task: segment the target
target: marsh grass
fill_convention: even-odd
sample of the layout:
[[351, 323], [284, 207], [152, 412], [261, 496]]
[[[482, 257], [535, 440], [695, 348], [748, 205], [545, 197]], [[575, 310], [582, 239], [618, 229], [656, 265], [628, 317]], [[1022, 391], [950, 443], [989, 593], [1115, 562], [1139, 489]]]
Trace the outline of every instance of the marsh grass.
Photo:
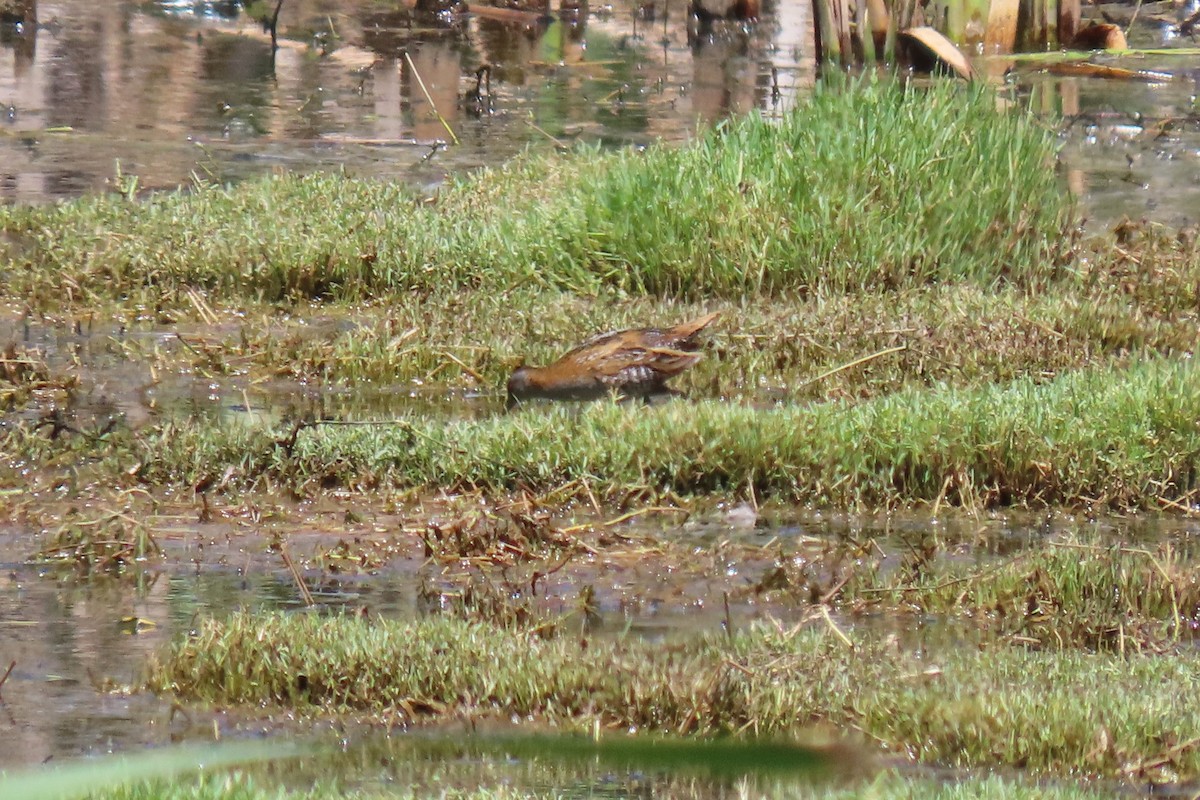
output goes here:
[[[376, 392], [398, 404], [410, 391], [444, 401], [451, 412], [461, 390], [501, 399], [504, 382], [517, 362], [546, 363], [596, 332], [652, 324], [669, 324], [716, 310], [724, 315], [705, 335], [705, 359], [672, 382], [695, 398], [716, 397], [763, 402], [790, 402], [834, 398], [866, 399], [914, 386], [958, 386], [1007, 381], [1028, 373], [1046, 379], [1067, 370], [1124, 363], [1151, 355], [1193, 353], [1200, 338], [1193, 320], [1199, 305], [1200, 252], [1160, 230], [1146, 227], [1133, 245], [1096, 254], [1085, 266], [1040, 292], [1010, 285], [989, 289], [967, 282], [851, 294], [821, 291], [804, 299], [795, 293], [730, 300], [690, 302], [606, 290], [586, 296], [550, 290], [440, 291], [359, 304], [353, 309], [308, 305], [290, 318], [262, 306], [228, 308], [205, 303], [201, 326], [188, 325], [178, 337], [107, 335], [102, 346], [127, 361], [146, 366], [146, 388], [153, 389], [156, 376], [180, 375], [277, 389], [278, 395], [291, 382], [327, 387], [336, 396]], [[13, 345], [14, 355], [39, 364], [38, 379], [0, 387], [13, 409], [43, 410], [50, 400], [67, 411], [105, 389], [92, 385], [78, 365], [46, 362], [46, 353]]]
[[832, 633], [824, 628], [782, 630], [759, 626], [735, 634], [693, 638], [669, 645], [633, 639], [580, 641], [572, 637], [542, 638], [490, 626], [439, 618], [410, 623], [240, 613], [224, 621], [207, 620], [152, 664], [147, 685], [191, 701], [290, 707], [301, 711], [358, 712], [413, 720], [485, 716], [536, 718], [584, 728], [595, 720], [607, 728], [687, 733], [794, 734], [816, 724], [861, 731], [873, 740], [926, 761], [962, 766], [1008, 764], [1034, 769], [1122, 775], [1139, 780], [1195, 776], [1200, 770], [1200, 753], [1185, 733], [1200, 725], [1200, 712], [1178, 692], [1197, 668], [1194, 654], [1130, 658], [1074, 652], [1042, 653], [1014, 649], [959, 648], [917, 657], [884, 639]]
[[882, 573], [882, 560], [854, 571], [835, 601], [843, 607], [861, 612], [877, 611], [967, 617], [996, 642], [1021, 643], [1054, 649], [1071, 648], [1108, 652], [1173, 651], [1182, 640], [1191, 641], [1200, 612], [1200, 564], [1178, 552], [1169, 542], [1146, 548], [1068, 540], [1044, 542], [1006, 558], [970, 563], [910, 548], [899, 567]]
[[[582, 340], [601, 331], [653, 324], [671, 324], [718, 309], [724, 316], [706, 335], [706, 359], [672, 383], [698, 397], [721, 396], [767, 401], [879, 396], [908, 386], [1006, 381], [1029, 372], [1043, 375], [1155, 353], [1190, 352], [1199, 340], [1192, 317], [1148, 297], [1145, 306], [1118, 289], [1114, 279], [1091, 287], [1062, 283], [1053, 291], [1033, 293], [1011, 287], [991, 291], [963, 283], [883, 293], [823, 294], [804, 301], [793, 295], [736, 302], [682, 303], [605, 292], [586, 298], [556, 292], [439, 294], [401, 298], [385, 306], [356, 308], [352, 321], [282, 324], [272, 315], [251, 315], [219, 335], [195, 336], [163, 364], [218, 378], [238, 372], [255, 381], [286, 379], [332, 386], [407, 389], [427, 386], [465, 389], [497, 394], [517, 362], [548, 363]], [[852, 361], [894, 348], [902, 348], [856, 367], [825, 375]]]
[[[385, 427], [318, 426], [300, 433], [293, 448], [282, 447], [283, 432], [178, 421], [141, 434], [136, 464], [127, 450], [98, 451], [98, 469], [136, 476], [151, 485], [194, 483], [223, 474], [239, 485], [269, 490], [283, 487], [301, 495], [333, 485], [355, 489], [442, 487], [503, 492], [515, 490], [550, 491], [572, 483], [611, 498], [705, 493], [768, 496], [813, 504], [869, 507], [943, 503], [977, 509], [1008, 505], [1080, 504], [1099, 509], [1155, 508], [1193, 496], [1200, 453], [1200, 372], [1188, 361], [1152, 360], [1121, 369], [1082, 370], [1045, 383], [1032, 378], [968, 389], [907, 390], [858, 404], [838, 402], [764, 410], [729, 404], [673, 402], [649, 409], [609, 403], [527, 410], [477, 421], [451, 421], [413, 417]], [[13, 447], [30, 434], [12, 431]]]
[[985, 287], [1004, 280], [1037, 285], [1056, 276], [1073, 250], [1070, 202], [1055, 182], [1052, 137], [1022, 112], [998, 112], [991, 92], [944, 83], [922, 91], [892, 81], [864, 80], [845, 86], [820, 86], [779, 124], [752, 116], [705, 131], [686, 147], [653, 146], [642, 152], [603, 153], [589, 150], [563, 157], [532, 157], [458, 181], [429, 202], [394, 185], [333, 175], [284, 176], [224, 188], [206, 185], [138, 201], [110, 194], [49, 207], [0, 207], [0, 282], [6, 295], [38, 310], [119, 302], [160, 320], [194, 304], [188, 290], [199, 289], [208, 299], [291, 303], [308, 298], [349, 301], [390, 294], [487, 287], [491, 292], [521, 285], [591, 293], [604, 286], [636, 292], [735, 297], [748, 293], [912, 287], [936, 281], [969, 280]]
[[90, 505], [85, 512], [72, 508], [62, 521], [54, 527], [45, 546], [33, 556], [33, 560], [48, 564], [71, 564], [84, 573], [101, 572], [118, 572], [133, 564], [161, 554], [161, 550], [152, 530], [143, 519], [135, 518], [128, 509], [100, 509]]

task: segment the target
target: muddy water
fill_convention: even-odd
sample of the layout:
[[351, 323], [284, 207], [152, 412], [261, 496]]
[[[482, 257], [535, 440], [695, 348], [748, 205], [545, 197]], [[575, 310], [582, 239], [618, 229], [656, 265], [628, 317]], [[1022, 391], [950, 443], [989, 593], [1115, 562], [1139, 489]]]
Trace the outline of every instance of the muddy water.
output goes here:
[[[122, 689], [136, 682], [147, 657], [204, 615], [228, 613], [237, 609], [302, 608], [300, 592], [271, 540], [283, 541], [313, 593], [318, 613], [364, 610], [388, 618], [411, 619], [448, 606], [439, 593], [461, 591], [461, 566], [425, 560], [417, 521], [436, 519], [441, 512], [430, 506], [411, 516], [372, 514], [367, 521], [343, 521], [335, 501], [322, 508], [278, 509], [262, 524], [249, 527], [226, 514], [216, 523], [198, 523], [183, 505], [149, 521], [167, 555], [162, 562], [128, 570], [122, 577], [97, 576], [82, 581], [71, 567], [39, 565], [27, 561], [45, 539], [36, 531], [18, 526], [0, 530], [0, 673], [16, 663], [0, 692], [0, 726], [12, 732], [0, 753], [0, 768], [212, 737], [258, 736], [284, 723], [261, 717], [173, 715], [166, 703], [144, 694], [129, 694]], [[984, 568], [1050, 536], [1077, 533], [1129, 543], [1171, 540], [1181, 557], [1194, 558], [1200, 530], [1194, 523], [1164, 520], [1136, 523], [1123, 520], [1093, 522], [1025, 517], [932, 524], [926, 519], [840, 517], [766, 513], [753, 525], [743, 509], [722, 509], [681, 522], [673, 517], [643, 518], [620, 526], [623, 535], [691, 544], [680, 553], [647, 558], [641, 548], [628, 557], [609, 555], [580, 559], [541, 582], [535, 604], [546, 613], [566, 614], [576, 607], [582, 586], [594, 588], [600, 616], [586, 628], [590, 636], [636, 635], [660, 638], [741, 626], [766, 617], [789, 624], [806, 618], [808, 607], [781, 599], [766, 600], [752, 589], [776, 563], [773, 556], [755, 558], [755, 552], [768, 542], [783, 542], [791, 552], [817, 551], [835, 541], [874, 539], [898, 561], [923, 536], [938, 536], [949, 558], [969, 560]], [[981, 634], [949, 620], [868, 617], [840, 618], [841, 626], [888, 627], [902, 647], [933, 654], [975, 640]], [[518, 568], [506, 572], [516, 587], [527, 575]]]
[[[270, 720], [232, 715], [173, 715], [167, 703], [143, 693], [128, 693], [125, 688], [136, 684], [147, 657], [194, 623], [199, 615], [223, 615], [238, 609], [300, 609], [304, 605], [294, 580], [270, 545], [266, 529], [239, 534], [234, 526], [158, 522], [158, 540], [167, 552], [166, 565], [135, 569], [120, 577], [97, 576], [83, 581], [69, 566], [50, 567], [27, 562], [40, 538], [23, 529], [0, 530], [0, 675], [11, 664], [15, 665], [0, 691], [0, 723], [15, 734], [12, 746], [0, 747], [0, 769], [57, 759], [120, 752], [187, 739], [257, 735], [276, 726]], [[319, 613], [361, 610], [389, 618], [409, 619], [447, 607], [457, 589], [456, 566], [428, 563], [416, 534], [394, 531], [369, 545], [363, 527], [349, 532], [295, 531], [289, 522], [286, 546], [303, 571]], [[597, 586], [601, 615], [587, 626], [592, 635], [615, 633], [661, 638], [720, 628], [727, 614], [720, 601], [722, 594], [763, 571], [764, 564], [751, 569], [716, 559], [712, 568], [690, 576], [676, 565], [633, 564], [604, 560], [541, 582], [537, 606], [554, 615], [570, 612], [582, 584]], [[382, 561], [363, 571], [336, 566], [337, 553], [386, 553]], [[730, 612], [740, 625], [760, 613], [745, 601], [735, 601]], [[798, 616], [782, 608], [775, 614], [784, 620]], [[697, 536], [723, 526], [718, 519]]]
[[[175, 187], [197, 176], [226, 180], [276, 170], [333, 168], [424, 184], [439, 181], [451, 172], [505, 160], [521, 149], [585, 140], [621, 144], [685, 138], [697, 123], [758, 107], [779, 108], [814, 80], [811, 49], [801, 38], [808, 12], [786, 11], [752, 28], [729, 28], [695, 51], [689, 45], [682, 0], [666, 0], [655, 14], [636, 14], [630, 0], [603, 6], [585, 17], [545, 20], [532, 13], [504, 21], [450, 14], [424, 14], [369, 2], [287, 1], [278, 26], [283, 40], [273, 57], [269, 37], [233, 3], [95, 3], [85, 0], [37, 3], [37, 23], [5, 26], [0, 51], [0, 197], [21, 202], [68, 196], [113, 187], [118, 162], [123, 173], [138, 176], [141, 188]], [[478, 67], [493, 66], [479, 100], [469, 98]], [[769, 71], [781, 67], [774, 96]], [[456, 141], [449, 149], [435, 149], [436, 143]]]
[[[275, 53], [264, 29], [234, 2], [24, 2], [36, 15], [0, 19], [0, 199], [37, 202], [109, 189], [156, 189], [185, 185], [194, 178], [232, 180], [274, 171], [335, 169], [429, 186], [477, 166], [500, 163], [525, 148], [544, 149], [585, 141], [617, 146], [686, 139], [698, 124], [754, 109], [777, 115], [808, 91], [815, 75], [808, 3], [766, 3], [758, 24], [720, 23], [706, 32], [689, 25], [683, 0], [592, 4], [590, 12], [546, 18], [519, 13], [502, 20], [455, 13], [427, 13], [360, 0], [288, 0], [279, 23], [280, 47]], [[992, 60], [983, 71], [998, 77], [1008, 69], [1012, 94], [1055, 121], [1064, 115], [1062, 170], [1067, 185], [1086, 200], [1096, 226], [1127, 216], [1184, 225], [1200, 217], [1200, 125], [1193, 111], [1197, 80], [1188, 57], [1164, 55], [1109, 62], [1158, 74], [1147, 81], [1050, 75], [1041, 64]], [[1185, 47], [1192, 41], [1174, 34], [1185, 9], [1146, 3], [1130, 33], [1133, 47]], [[476, 70], [490, 64], [490, 79], [476, 88]], [[1115, 5], [1108, 13], [1129, 16], [1130, 9]]]
[[[431, 381], [399, 385], [339, 386], [281, 378], [265, 380], [236, 368], [220, 368], [213, 373], [196, 367], [205, 338], [230, 334], [228, 329], [203, 327], [131, 328], [86, 322], [39, 321], [0, 315], [0, 342], [11, 343], [44, 361], [50, 375], [73, 386], [70, 392], [48, 388], [7, 410], [14, 411], [0, 425], [16, 420], [34, 423], [52, 409], [61, 409], [74, 427], [93, 431], [114, 422], [137, 429], [165, 415], [178, 415], [231, 424], [278, 424], [282, 420], [311, 415], [318, 419], [361, 420], [408, 414], [424, 414], [445, 419], [471, 419], [495, 414], [503, 410], [503, 397], [496, 391], [470, 390]], [[303, 331], [305, 337], [335, 336], [354, 324], [344, 319], [308, 319]]]
[[[197, 178], [231, 180], [282, 170], [340, 169], [422, 185], [532, 149], [584, 141], [620, 146], [686, 139], [697, 123], [756, 109], [775, 115], [805, 93], [815, 77], [803, 3], [768, 3], [763, 20], [753, 27], [728, 26], [690, 45], [681, 0], [659, 0], [652, 16], [634, 12], [643, 4], [619, 0], [577, 21], [502, 22], [478, 18], [428, 19], [368, 2], [288, 0], [280, 25], [283, 41], [273, 57], [269, 39], [233, 4], [64, 1], [37, 3], [37, 22], [0, 21], [0, 199], [32, 203], [120, 188], [172, 188]], [[173, 563], [124, 577], [78, 580], [74, 573], [28, 564], [37, 540], [33, 529], [0, 530], [0, 673], [16, 663], [2, 689], [0, 767], [155, 745], [212, 733], [211, 720], [174, 718], [157, 699], [118, 690], [136, 680], [145, 658], [203, 614], [238, 608], [297, 608], [297, 588], [261, 534], [240, 537], [185, 521], [160, 532]], [[1178, 57], [1163, 56], [1138, 62], [1168, 76], [1151, 82], [1058, 77], [1018, 65], [1011, 93], [1052, 119], [1064, 116], [1062, 169], [1066, 185], [1086, 199], [1097, 225], [1128, 215], [1183, 225], [1200, 218], [1200, 120], [1192, 111], [1197, 82]], [[76, 364], [89, 393], [82, 402], [97, 419], [120, 413], [133, 425], [166, 408], [228, 419], [294, 414], [296, 397], [339, 418], [410, 410], [471, 415], [493, 413], [499, 399], [380, 391], [377, 397], [287, 385], [250, 387], [234, 378], [151, 378], [149, 367], [121, 350], [134, 338], [138, 348], [180, 347], [173, 334], [40, 330], [1, 330], [0, 342], [20, 338], [43, 354]], [[680, 631], [721, 629], [725, 594], [761, 578], [768, 564], [711, 555], [725, 539], [896, 535], [897, 525], [849, 520], [777, 520], [746, 531], [744, 514], [644, 527], [642, 533], [691, 542], [705, 555], [685, 577], [663, 565], [604, 563], [561, 575], [540, 599], [550, 610], [568, 610], [582, 585], [598, 586], [601, 629], [664, 637]], [[440, 587], [450, 578], [425, 566], [416, 537], [396, 536], [386, 566], [348, 575], [328, 568], [337, 544], [372, 532], [316, 530], [288, 537], [319, 605], [404, 617], [432, 611], [422, 600], [421, 583]], [[963, 538], [958, 558], [985, 559], [1013, 553], [1052, 531], [1027, 520]], [[962, 631], [924, 622], [902, 632], [914, 647], [935, 648], [960, 644]], [[792, 620], [804, 612], [734, 599], [730, 614], [737, 625], [763, 614]], [[480, 104], [467, 97], [480, 65], [491, 64], [490, 92]], [[1164, 533], [1112, 523], [1113, 536], [1152, 539]], [[219, 716], [217, 728], [246, 735], [249, 724]], [[1155, 44], [1156, 29], [1144, 22], [1140, 44]], [[135, 633], [126, 616], [154, 623]], [[591, 794], [603, 788], [598, 777], [585, 784]], [[622, 778], [613, 792], [633, 792]], [[919, 536], [923, 521], [902, 532]]]

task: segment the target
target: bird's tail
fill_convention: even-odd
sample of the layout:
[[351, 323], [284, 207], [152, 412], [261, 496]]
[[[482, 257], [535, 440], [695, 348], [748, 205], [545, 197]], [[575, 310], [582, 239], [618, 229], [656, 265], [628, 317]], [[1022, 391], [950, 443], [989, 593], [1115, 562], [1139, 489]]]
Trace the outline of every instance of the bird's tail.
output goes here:
[[681, 340], [689, 340], [721, 316], [721, 312], [714, 312], [687, 322], [681, 323], [669, 329], [670, 338]]

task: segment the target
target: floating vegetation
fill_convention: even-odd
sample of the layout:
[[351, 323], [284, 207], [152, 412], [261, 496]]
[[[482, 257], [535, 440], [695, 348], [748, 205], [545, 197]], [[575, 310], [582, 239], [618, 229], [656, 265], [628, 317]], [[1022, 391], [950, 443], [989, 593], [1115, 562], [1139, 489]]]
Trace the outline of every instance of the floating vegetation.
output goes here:
[[43, 356], [33, 348], [23, 347], [14, 342], [9, 342], [0, 353], [0, 410], [13, 410], [21, 407], [36, 395], [43, 394], [57, 398], [65, 395], [76, 385], [73, 376], [55, 377]]
[[73, 564], [85, 573], [101, 571], [119, 571], [133, 564], [161, 554], [161, 550], [150, 527], [144, 519], [136, 518], [129, 507], [121, 509], [107, 509], [91, 508], [88, 512], [72, 509], [64, 520], [51, 532], [46, 545], [33, 557], [37, 560], [52, 563], [57, 562]]
[[509, 508], [492, 511], [485, 510], [470, 512], [447, 521], [431, 520], [427, 526], [423, 538], [426, 556], [445, 561], [471, 560], [477, 563], [485, 562], [490, 565], [506, 565], [574, 550], [580, 546], [577, 541], [565, 535], [551, 523], [548, 512], [530, 511]]

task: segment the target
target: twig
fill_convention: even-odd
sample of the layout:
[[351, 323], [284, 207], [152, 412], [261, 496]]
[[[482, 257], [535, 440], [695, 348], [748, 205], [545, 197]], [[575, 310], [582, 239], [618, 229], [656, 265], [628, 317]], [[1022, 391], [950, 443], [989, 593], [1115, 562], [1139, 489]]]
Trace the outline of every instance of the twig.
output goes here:
[[1034, 320], [1023, 314], [1015, 314], [1014, 316], [1019, 320], [1027, 324], [1037, 328], [1055, 339], [1062, 340], [1066, 338], [1065, 334], [1055, 330], [1048, 325]]
[[[0, 677], [0, 690], [13, 671], [17, 662], [13, 659], [2, 677]], [[0, 699], [2, 699], [2, 693], [0, 693]]]
[[563, 141], [554, 136], [531, 120], [527, 119], [525, 121], [528, 126], [537, 132], [549, 139], [559, 150], [565, 150], [569, 148]]
[[932, 512], [932, 516], [936, 517], [950, 485], [953, 476], [947, 475], [944, 481], [938, 496], [935, 501]]
[[475, 370], [453, 354], [447, 351], [440, 351], [442, 355], [448, 358], [460, 366], [461, 369], [472, 377], [480, 384], [486, 384], [485, 379]]
[[274, 12], [269, 22], [269, 30], [271, 38], [272, 48], [272, 59], [275, 52], [278, 48], [277, 31], [278, 23], [284, 0], [277, 0]]
[[732, 640], [733, 636], [733, 627], [729, 603], [729, 599], [728, 591], [723, 592], [724, 620], [726, 637]]
[[817, 376], [802, 382], [795, 387], [801, 388], [820, 381], [837, 373], [886, 355], [902, 351], [907, 349], [907, 345], [899, 345], [879, 351], [875, 353], [862, 357], [827, 371]]
[[[648, 507], [627, 513], [610, 520], [600, 523], [601, 527], [610, 527], [648, 513], [679, 513], [686, 514], [690, 513], [687, 509], [683, 509], [667, 507]], [[592, 526], [590, 522], [559, 529], [563, 533], [572, 532], [585, 529]]]
[[820, 605], [820, 611], [822, 616], [827, 625], [831, 630], [852, 652], [855, 648], [854, 644], [839, 627], [832, 618], [827, 605]]
[[531, 577], [530, 582], [530, 590], [532, 595], [536, 597], [537, 593], [536, 587], [539, 580], [550, 576], [556, 573], [562, 569], [580, 552], [576, 550], [567, 554], [559, 563], [544, 571], [535, 571]]
[[434, 101], [427, 89], [408, 52], [406, 50], [404, 57], [427, 101], [430, 105], [436, 117], [448, 133], [454, 145], [459, 145], [459, 140], [448, 123], [438, 110]]
[[1142, 0], [1137, 0], [1137, 2], [1134, 11], [1124, 32], [1125, 36], [1128, 37], [1133, 25], [1137, 18], [1142, 6]]
[[280, 553], [283, 560], [293, 577], [299, 589], [305, 605], [310, 607], [316, 604], [311, 593], [300, 575], [298, 570], [282, 543], [280, 545]]
[[591, 488], [586, 476], [584, 476], [580, 481], [589, 499], [593, 509], [598, 515], [601, 511], [601, 510], [597, 500]]
[[1177, 758], [1190, 750], [1193, 750], [1200, 746], [1200, 737], [1190, 739], [1178, 744], [1166, 751], [1166, 753], [1149, 760], [1142, 761], [1135, 768], [1135, 772], [1142, 772], [1172, 763]]
[[1200, 517], [1200, 511], [1197, 511], [1196, 509], [1165, 497], [1157, 496], [1156, 499], [1161, 503], [1171, 508], [1178, 510], [1191, 517]]
[[187, 291], [187, 297], [206, 324], [211, 325], [216, 325], [219, 320], [211, 308], [200, 294], [193, 288], [189, 287]]
[[854, 574], [854, 570], [847, 570], [844, 576], [838, 581], [818, 599], [818, 603], [823, 606], [827, 605], [841, 590], [849, 581]]
[[176, 333], [177, 340], [187, 349], [197, 356], [202, 356], [203, 354], [189, 343], [181, 334]]

